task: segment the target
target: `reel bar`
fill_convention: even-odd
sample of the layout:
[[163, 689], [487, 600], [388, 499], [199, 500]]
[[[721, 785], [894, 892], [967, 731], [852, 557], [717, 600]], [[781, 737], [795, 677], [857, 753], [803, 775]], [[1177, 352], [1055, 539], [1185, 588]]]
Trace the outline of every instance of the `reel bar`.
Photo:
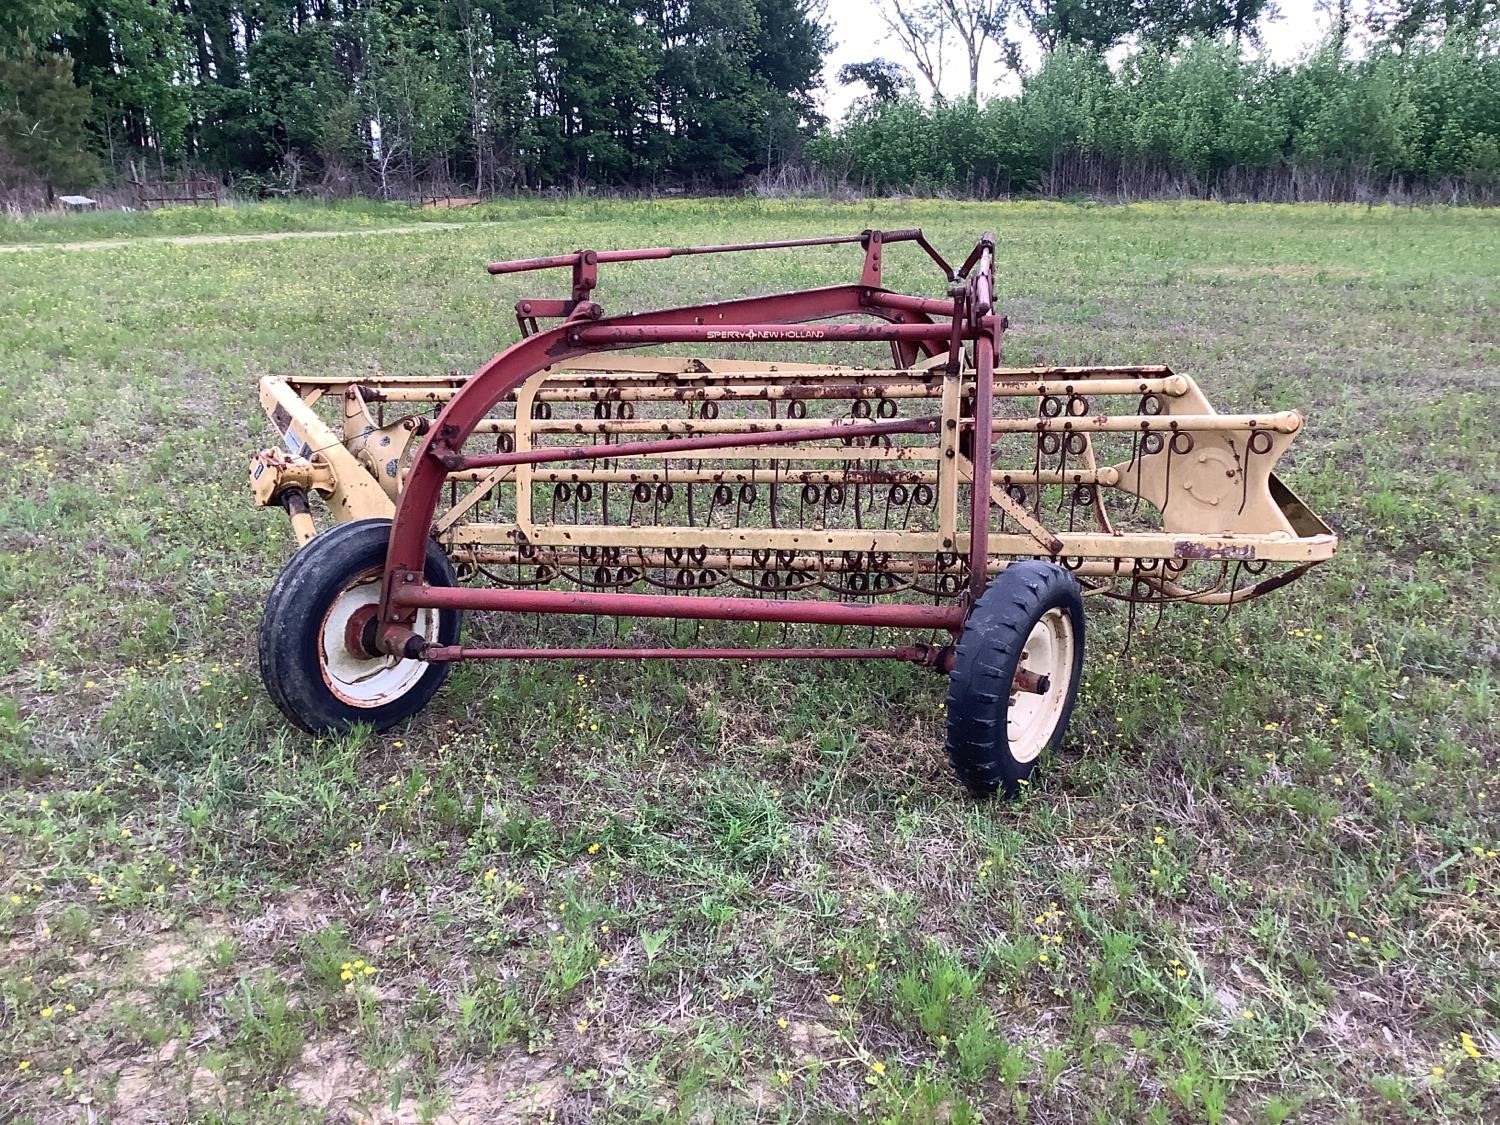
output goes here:
[[[602, 484], [765, 484], [769, 485], [938, 484], [941, 474], [932, 470], [875, 470], [871, 469], [807, 470], [756, 468], [744, 469], [698, 470], [672, 467], [659, 470], [637, 469], [601, 470], [540, 470], [531, 475], [535, 484], [579, 483]], [[1025, 484], [1035, 485], [1086, 484], [1113, 486], [1120, 481], [1120, 472], [1112, 467], [1088, 470], [991, 470], [991, 480], [996, 485]], [[515, 473], [505, 473], [492, 477], [483, 470], [464, 470], [448, 474], [450, 481], [471, 483], [483, 480], [497, 484], [512, 482]]]
[[[512, 524], [457, 524], [443, 534], [443, 541], [458, 544], [514, 544], [518, 538], [536, 546], [647, 548], [693, 547], [709, 550], [810, 550], [867, 552], [871, 551], [923, 555], [964, 551], [963, 536], [944, 544], [941, 533], [914, 530], [725, 528], [534, 523], [522, 528]], [[1043, 551], [1031, 535], [998, 532], [990, 536], [993, 555], [1027, 558], [1037, 557], [1115, 559], [1127, 560], [1123, 573], [1129, 574], [1129, 560], [1206, 560], [1299, 562], [1331, 557], [1337, 539], [1331, 534], [1299, 536], [1287, 533], [1229, 534], [1059, 532], [1060, 548], [1054, 552]]]
[[[922, 557], [902, 556], [882, 557], [876, 567], [869, 563], [867, 553], [858, 553], [854, 560], [841, 553], [796, 553], [790, 558], [774, 558], [770, 561], [781, 571], [808, 574], [883, 574], [917, 576], [958, 573], [966, 561], [961, 556], [944, 566], [937, 556]], [[599, 558], [597, 551], [561, 549], [528, 543], [525, 550], [515, 549], [504, 550], [456, 545], [449, 553], [454, 562], [481, 565], [544, 565], [560, 568], [594, 566]], [[750, 550], [705, 552], [689, 561], [680, 549], [642, 549], [638, 549], [620, 559], [642, 570], [676, 570], [691, 562], [693, 568], [721, 571], [764, 572], [764, 567], [755, 559], [760, 551]], [[1094, 577], [1118, 577], [1130, 571], [1120, 560], [1071, 562], [1068, 568], [1076, 575]], [[987, 571], [992, 575], [1009, 565], [1010, 560], [991, 558]]]
[[[551, 380], [536, 392], [534, 401], [547, 403], [608, 402], [672, 402], [800, 400], [918, 399], [940, 397], [942, 390], [940, 382], [864, 383], [856, 385], [792, 383], [737, 383], [730, 379], [710, 385], [672, 386], [619, 386], [611, 383], [597, 386], [553, 386]], [[995, 397], [1065, 396], [1076, 393], [1113, 395], [1157, 393], [1176, 397], [1186, 393], [1188, 383], [1181, 376], [1161, 378], [1127, 379], [1100, 379], [1081, 386], [1072, 381], [995, 382]], [[445, 401], [457, 392], [457, 388], [434, 390], [401, 387], [384, 389], [360, 386], [361, 395], [367, 402], [420, 403]]]
[[[1034, 419], [991, 416], [992, 433], [1056, 433], [1089, 432], [1131, 433], [1195, 431], [1266, 430], [1284, 434], [1296, 433], [1303, 420], [1295, 410], [1268, 414], [1148, 415], [1083, 416]], [[528, 420], [525, 427], [533, 434], [729, 434], [768, 435], [803, 431], [802, 440], [834, 436], [879, 436], [855, 431], [860, 427], [830, 425], [828, 419], [811, 418], [770, 420], [758, 418], [734, 419], [723, 418], [680, 420], [618, 420], [614, 419]], [[475, 426], [474, 433], [515, 433], [517, 421], [509, 419], [488, 419]], [[619, 444], [610, 456], [650, 455], [628, 451], [626, 444]], [[961, 419], [960, 426], [973, 427], [974, 419]], [[887, 433], [932, 431], [922, 429], [883, 431]], [[708, 451], [717, 447], [707, 444], [697, 448]]]
[[554, 447], [483, 455], [443, 454], [439, 459], [449, 471], [512, 465], [524, 465], [581, 459], [608, 459], [676, 453], [707, 452], [725, 448], [789, 444], [821, 438], [855, 438], [899, 434], [936, 433], [941, 420], [939, 415], [921, 418], [864, 424], [820, 425], [799, 431], [762, 431], [740, 432], [704, 438], [670, 438], [661, 440], [573, 447]]
[[[942, 377], [941, 368], [926, 372], [920, 368], [875, 368], [865, 365], [770, 363], [645, 355], [611, 354], [606, 362], [587, 363], [577, 358], [543, 370], [549, 385], [588, 382], [602, 375], [612, 384], [633, 381], [661, 380], [661, 386], [694, 383], [718, 386], [743, 379], [813, 378], [824, 377], [846, 379]], [[351, 385], [373, 400], [387, 389], [459, 389], [471, 379], [471, 375], [394, 375], [379, 373], [356, 378], [326, 375], [297, 375], [293, 381], [303, 386], [342, 389]], [[1170, 377], [1173, 369], [1165, 365], [1098, 365], [1090, 366], [1046, 366], [1019, 368], [995, 368], [996, 384], [1009, 380], [1129, 378]], [[641, 361], [659, 361], [645, 366]], [[720, 370], [725, 363], [733, 366]]]

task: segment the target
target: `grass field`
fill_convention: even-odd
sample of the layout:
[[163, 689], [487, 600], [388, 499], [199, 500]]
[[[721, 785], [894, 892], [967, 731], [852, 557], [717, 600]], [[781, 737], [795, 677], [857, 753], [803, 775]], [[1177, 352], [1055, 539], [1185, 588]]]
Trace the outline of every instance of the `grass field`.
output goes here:
[[[494, 206], [480, 228], [329, 239], [45, 250], [0, 258], [0, 1119], [22, 1121], [667, 1120], [1500, 1121], [1499, 465], [1494, 433], [1500, 377], [1500, 217], [1488, 212], [1264, 207], [682, 203]], [[274, 438], [254, 397], [262, 373], [470, 370], [513, 337], [512, 302], [560, 287], [561, 275], [489, 280], [482, 262], [594, 246], [677, 244], [916, 226], [958, 254], [985, 228], [998, 232], [1009, 363], [1165, 362], [1197, 378], [1220, 410], [1301, 409], [1309, 421], [1283, 468], [1290, 482], [1343, 536], [1341, 555], [1299, 583], [1236, 613], [1182, 609], [1145, 620], [1124, 655], [1124, 613], [1093, 606], [1087, 678], [1066, 751], [1018, 803], [975, 804], [951, 782], [943, 756], [942, 681], [907, 667], [464, 665], [420, 719], [387, 735], [316, 741], [292, 731], [261, 692], [253, 649], [260, 604], [291, 543], [285, 519], [250, 506], [244, 459]], [[601, 300], [619, 308], [849, 280], [859, 253], [834, 249], [607, 269]], [[270, 212], [194, 215], [199, 233], [319, 226]], [[889, 254], [888, 282], [932, 293], [916, 253]], [[181, 232], [79, 226], [77, 237]], [[326, 226], [369, 225], [332, 210]]]
[[133, 212], [100, 211], [71, 214], [39, 213], [19, 218], [0, 217], [0, 246], [63, 243], [87, 240], [313, 231], [362, 231], [423, 223], [451, 224], [481, 222], [497, 218], [514, 219], [525, 213], [555, 211], [555, 205], [537, 202], [515, 202], [450, 209], [428, 209], [405, 204], [365, 200], [330, 204], [306, 201], [218, 207], [175, 207]]

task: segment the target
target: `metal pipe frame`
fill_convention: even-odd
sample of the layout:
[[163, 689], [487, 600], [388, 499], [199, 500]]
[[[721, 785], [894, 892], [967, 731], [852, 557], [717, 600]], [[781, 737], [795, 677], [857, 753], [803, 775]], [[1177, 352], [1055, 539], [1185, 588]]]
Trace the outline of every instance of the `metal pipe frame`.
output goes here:
[[[995, 240], [986, 234], [956, 271], [914, 230], [857, 235], [723, 246], [576, 253], [489, 265], [495, 275], [561, 267], [572, 271], [572, 299], [518, 302], [523, 337], [467, 378], [309, 379], [267, 390], [299, 439], [315, 436], [308, 407], [325, 393], [342, 393], [354, 406], [355, 429], [346, 417], [345, 445], [374, 425], [364, 403], [432, 403], [440, 413], [416, 428], [419, 444], [404, 474], [397, 470], [406, 435], [378, 466], [395, 503], [375, 645], [389, 654], [428, 659], [899, 659], [935, 666], [930, 645], [883, 648], [514, 648], [430, 645], [412, 631], [419, 609], [550, 613], [961, 631], [969, 607], [1008, 558], [1049, 557], [1090, 578], [1089, 593], [1110, 593], [1112, 579], [1155, 588], [1168, 600], [1238, 602], [1291, 579], [1274, 578], [1226, 593], [1182, 588], [1172, 578], [1193, 561], [1294, 564], [1291, 578], [1334, 551], [1336, 540], [1269, 473], [1302, 422], [1296, 411], [1218, 415], [1191, 380], [1162, 366], [1000, 368], [1005, 318], [995, 312]], [[616, 550], [724, 552], [726, 572], [738, 552], [887, 553], [895, 570], [926, 571], [925, 554], [968, 579], [925, 604], [753, 596], [542, 589], [524, 584], [488, 588], [430, 587], [423, 574], [427, 540], [437, 536], [457, 558], [527, 561], [553, 553]], [[532, 483], [810, 483], [935, 484], [937, 528], [874, 528], [858, 526], [777, 527], [731, 527], [643, 523], [535, 522]], [[610, 317], [592, 298], [601, 263], [854, 242], [866, 251], [859, 283]], [[856, 341], [889, 343], [894, 363], [889, 369], [605, 355], [665, 343], [821, 344]], [[1019, 487], [1110, 487], [1145, 500], [1161, 513], [1161, 530], [1116, 531], [1093, 493], [1099, 519], [1061, 529]], [[883, 245], [914, 240], [939, 265], [949, 283], [947, 300], [892, 293], [880, 284]], [[770, 418], [688, 409], [688, 418], [642, 418], [609, 403], [770, 403]], [[514, 488], [513, 523], [457, 522], [502, 481]], [[996, 469], [997, 454], [1020, 436], [1038, 441], [1038, 463], [1031, 469]], [[777, 401], [854, 401], [850, 419], [818, 418], [793, 407], [777, 418]], [[1132, 435], [1129, 461], [1099, 466], [1089, 434]], [[1142, 396], [1138, 414], [1107, 414], [1086, 401], [1088, 396]], [[996, 416], [997, 400], [1040, 397], [1035, 418]], [[591, 403], [595, 417], [552, 420], [548, 403]], [[896, 400], [933, 400], [934, 415], [890, 418]], [[464, 451], [474, 434], [495, 438], [494, 451]], [[1063, 441], [1069, 453], [1045, 468], [1041, 452]], [[938, 435], [933, 443], [889, 441], [897, 435]], [[1224, 503], [1232, 518], [1195, 517]], [[497, 405], [514, 402], [513, 417], [494, 417]], [[441, 521], [437, 511], [449, 487], [456, 490]], [[658, 459], [674, 457], [698, 464], [684, 469]], [[458, 483], [474, 486], [460, 501]]]
[[967, 613], [966, 605], [868, 604], [844, 602], [688, 595], [600, 593], [589, 591], [445, 587], [402, 581], [388, 599], [394, 606], [414, 610], [419, 608], [642, 618], [662, 618], [839, 626], [899, 627], [958, 631]]
[[[871, 302], [872, 291], [880, 288], [880, 248], [883, 241], [919, 240], [935, 259], [940, 259], [918, 232], [895, 232], [888, 240], [876, 231], [862, 234], [867, 259], [860, 283], [602, 319], [570, 322], [531, 334], [493, 358], [447, 402], [415, 455], [397, 505], [385, 567], [377, 646], [388, 654], [419, 655], [428, 645], [412, 631], [419, 607], [577, 613], [821, 624], [904, 625], [920, 628], [960, 629], [966, 607], [777, 603], [756, 599], [594, 594], [544, 591], [428, 587], [423, 574], [426, 543], [450, 471], [539, 462], [549, 451], [520, 451], [523, 461], [499, 461], [507, 454], [464, 456], [463, 445], [488, 413], [536, 372], [588, 354], [675, 339], [699, 339], [706, 342], [752, 338], [809, 341], [848, 339], [889, 341], [898, 364], [909, 366], [921, 354], [934, 355], [957, 327], [937, 324], [929, 313], [882, 308]], [[556, 258], [491, 264], [491, 274], [567, 266], [573, 270], [573, 297], [579, 310], [597, 282], [597, 263], [675, 256], [677, 250], [581, 252]], [[851, 315], [875, 316], [886, 324], [837, 326], [805, 331], [786, 327]], [[993, 258], [985, 256], [966, 286], [985, 295], [987, 314]], [[707, 450], [710, 444], [680, 445], [702, 439], [670, 439], [650, 445]], [[768, 248], [768, 243], [740, 247], [690, 248], [690, 253]], [[841, 427], [841, 436], [890, 424], [876, 423], [869, 427]], [[791, 441], [807, 441], [808, 430], [785, 435]], [[754, 442], [764, 444], [771, 435], [756, 435]], [[714, 438], [722, 449], [732, 438]], [[619, 445], [609, 455], [623, 456]], [[971, 332], [982, 330], [976, 318]]]
[[574, 659], [591, 661], [608, 659], [629, 660], [869, 660], [886, 659], [936, 667], [944, 650], [924, 643], [888, 648], [853, 648], [815, 647], [793, 648], [756, 647], [621, 648], [597, 647], [512, 648], [472, 646], [432, 646], [424, 650], [422, 659], [432, 662], [450, 662], [478, 659], [526, 660]]

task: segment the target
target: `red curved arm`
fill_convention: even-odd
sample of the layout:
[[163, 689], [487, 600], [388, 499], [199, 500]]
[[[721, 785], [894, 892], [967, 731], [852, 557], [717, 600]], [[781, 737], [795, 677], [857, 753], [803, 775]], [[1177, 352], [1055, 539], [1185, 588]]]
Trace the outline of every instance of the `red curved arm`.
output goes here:
[[[538, 371], [581, 355], [628, 349], [628, 344], [582, 342], [576, 334], [581, 322], [569, 322], [519, 341], [482, 366], [447, 403], [416, 454], [397, 505], [385, 568], [379, 647], [390, 653], [403, 653], [417, 610], [395, 607], [390, 596], [398, 585], [424, 582], [425, 549], [447, 474], [445, 458], [460, 452], [475, 426], [505, 397]], [[896, 324], [934, 324], [926, 311], [881, 307], [872, 301], [886, 292], [859, 285], [846, 285], [582, 322], [603, 327], [801, 323], [845, 315], [871, 315]], [[943, 349], [931, 342], [901, 342], [904, 363], [913, 362], [920, 351], [932, 356]]]

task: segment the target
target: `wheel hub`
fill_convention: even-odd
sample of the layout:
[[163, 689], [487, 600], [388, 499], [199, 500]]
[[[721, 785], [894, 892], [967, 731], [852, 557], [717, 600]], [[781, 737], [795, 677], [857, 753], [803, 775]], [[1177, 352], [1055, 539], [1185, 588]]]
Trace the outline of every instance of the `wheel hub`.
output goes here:
[[[325, 683], [336, 697], [350, 706], [366, 709], [380, 707], [406, 694], [419, 682], [429, 666], [423, 662], [379, 652], [377, 646], [382, 580], [380, 568], [360, 574], [341, 590], [324, 615], [318, 641], [319, 667]], [[420, 609], [413, 624], [414, 632], [430, 642], [436, 639], [439, 619], [436, 610]]]
[[1012, 757], [1019, 762], [1033, 761], [1052, 739], [1060, 721], [1070, 692], [1076, 642], [1071, 618], [1063, 609], [1050, 609], [1038, 619], [1028, 636], [1012, 680], [1009, 705], [1007, 709], [1007, 733]]
[[382, 655], [377, 646], [379, 607], [378, 602], [361, 606], [350, 616], [344, 630], [344, 643], [350, 655], [359, 660], [379, 659]]

